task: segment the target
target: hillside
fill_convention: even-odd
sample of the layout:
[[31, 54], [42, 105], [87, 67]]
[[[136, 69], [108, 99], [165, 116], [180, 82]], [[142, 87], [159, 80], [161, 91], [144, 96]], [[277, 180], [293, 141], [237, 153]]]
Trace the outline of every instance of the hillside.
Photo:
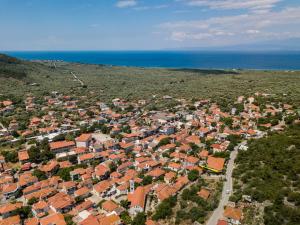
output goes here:
[[[300, 103], [300, 71], [249, 71], [245, 70], [235, 71], [229, 70], [225, 71], [219, 70], [196, 70], [180, 69], [146, 68], [110, 66], [60, 62], [27, 62], [18, 60], [8, 57], [4, 64], [4, 69], [9, 68], [11, 73], [2, 73], [5, 75], [0, 76], [0, 95], [12, 95], [22, 97], [27, 93], [33, 93], [38, 95], [53, 91], [58, 91], [67, 94], [92, 95], [94, 99], [103, 101], [110, 100], [116, 97], [120, 97], [128, 99], [150, 99], [154, 94], [157, 98], [167, 95], [178, 98], [213, 98], [226, 108], [227, 104], [240, 95], [248, 95], [258, 91], [270, 94], [276, 94], [276, 98], [283, 98], [287, 102]], [[72, 71], [84, 84], [83, 86], [71, 73]], [[18, 72], [14, 73], [13, 67]]]
[[[278, 134], [274, 133], [268, 137], [251, 141], [248, 151], [240, 152], [236, 160], [237, 166], [234, 172], [235, 181], [234, 188], [235, 193], [233, 199], [238, 202], [244, 195], [249, 195], [253, 200], [263, 204], [257, 204], [254, 210], [258, 210], [257, 207], [264, 209], [264, 215], [263, 217], [265, 225], [294, 225], [299, 224], [300, 208], [299, 210], [300, 200], [300, 184], [299, 180], [300, 168], [300, 125], [295, 125], [290, 127], [287, 131]], [[248, 212], [246, 216], [245, 224], [259, 224], [253, 219], [253, 215]]]
[[9, 77], [17, 79], [21, 79], [25, 78], [27, 74], [27, 70], [29, 69], [30, 65], [16, 58], [12, 57], [2, 54], [0, 54], [0, 77], [5, 77], [9, 78]]

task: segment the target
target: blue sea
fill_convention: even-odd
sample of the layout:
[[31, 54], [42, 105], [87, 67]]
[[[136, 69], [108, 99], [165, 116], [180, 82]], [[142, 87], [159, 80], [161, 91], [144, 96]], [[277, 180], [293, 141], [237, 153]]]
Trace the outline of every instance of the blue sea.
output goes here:
[[7, 54], [20, 58], [30, 60], [61, 60], [69, 62], [75, 62], [93, 64], [99, 64], [123, 66], [146, 67], [180, 68], [205, 69], [247, 69], [270, 70], [300, 70], [300, 52], [227, 52], [187, 51], [25, 51], [21, 52], [4, 52]]

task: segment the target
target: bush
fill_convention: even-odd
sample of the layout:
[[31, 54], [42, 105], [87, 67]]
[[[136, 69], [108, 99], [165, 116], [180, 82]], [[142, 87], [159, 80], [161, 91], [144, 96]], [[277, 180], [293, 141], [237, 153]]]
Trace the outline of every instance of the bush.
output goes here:
[[190, 181], [194, 181], [198, 179], [199, 177], [199, 171], [197, 170], [191, 170], [188, 174], [188, 178]]

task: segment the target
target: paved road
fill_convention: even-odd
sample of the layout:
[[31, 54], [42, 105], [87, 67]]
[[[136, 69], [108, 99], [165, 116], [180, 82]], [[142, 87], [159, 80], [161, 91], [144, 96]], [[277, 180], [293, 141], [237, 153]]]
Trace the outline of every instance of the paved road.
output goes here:
[[226, 176], [226, 180], [224, 183], [221, 198], [218, 208], [216, 208], [211, 216], [207, 222], [206, 225], [216, 225], [219, 219], [223, 217], [224, 207], [225, 206], [228, 204], [230, 194], [226, 193], [228, 189], [231, 193], [233, 188], [232, 174], [234, 166], [234, 162], [238, 153], [238, 147], [240, 146], [236, 146], [230, 155], [230, 159], [227, 165]]

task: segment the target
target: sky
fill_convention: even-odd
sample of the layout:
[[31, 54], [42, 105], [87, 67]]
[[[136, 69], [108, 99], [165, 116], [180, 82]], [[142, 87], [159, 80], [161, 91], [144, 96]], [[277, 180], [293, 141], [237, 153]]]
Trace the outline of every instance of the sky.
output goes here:
[[253, 45], [260, 43], [288, 44], [293, 45], [295, 41], [300, 41], [300, 0], [0, 0], [0, 51], [46, 50], [148, 50], [177, 49], [218, 48], [234, 46]]

